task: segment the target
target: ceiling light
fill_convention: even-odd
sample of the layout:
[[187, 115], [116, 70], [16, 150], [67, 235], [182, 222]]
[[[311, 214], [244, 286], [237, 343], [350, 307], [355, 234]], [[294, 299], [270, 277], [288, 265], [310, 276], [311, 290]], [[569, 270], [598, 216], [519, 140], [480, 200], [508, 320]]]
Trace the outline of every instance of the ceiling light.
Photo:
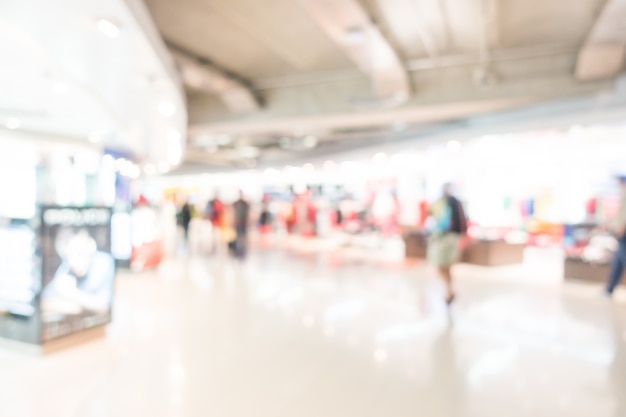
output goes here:
[[273, 178], [276, 178], [280, 176], [280, 172], [277, 170], [273, 168], [267, 168], [266, 170], [265, 168], [264, 174], [265, 176]]
[[20, 125], [20, 121], [16, 118], [11, 117], [6, 120], [5, 125], [8, 129], [12, 129], [13, 130], [19, 128], [21, 124]]
[[316, 147], [318, 143], [318, 138], [314, 136], [310, 135], [304, 138], [303, 143], [305, 147], [310, 149]]
[[329, 160], [324, 163], [324, 169], [327, 170], [332, 170], [336, 168], [336, 165], [334, 161], [330, 160]]
[[176, 111], [176, 107], [173, 103], [164, 100], [159, 103], [158, 108], [159, 113], [166, 117], [170, 117], [174, 115]]
[[163, 173], [167, 173], [170, 169], [170, 168], [169, 164], [165, 163], [161, 163], [158, 168], [159, 172]]
[[303, 169], [306, 171], [313, 171], [315, 169], [313, 164], [309, 163], [307, 163], [303, 165]]
[[119, 27], [111, 21], [107, 19], [102, 18], [97, 20], [97, 25], [98, 29], [105, 35], [109, 37], [114, 38], [118, 36], [120, 32]]
[[66, 83], [62, 82], [55, 82], [53, 85], [53, 91], [57, 94], [62, 95], [66, 94], [69, 90], [69, 87]]
[[447, 143], [447, 147], [448, 151], [453, 152], [458, 152], [462, 149], [462, 145], [459, 141], [455, 140], [452, 140]]
[[376, 154], [373, 159], [375, 164], [382, 164], [386, 163], [388, 158], [386, 154], [381, 152], [380, 152]]

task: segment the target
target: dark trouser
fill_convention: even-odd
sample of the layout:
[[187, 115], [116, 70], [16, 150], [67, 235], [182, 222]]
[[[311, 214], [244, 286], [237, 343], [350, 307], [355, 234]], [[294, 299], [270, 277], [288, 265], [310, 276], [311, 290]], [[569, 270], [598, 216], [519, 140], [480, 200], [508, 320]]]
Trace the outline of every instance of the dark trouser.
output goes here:
[[237, 226], [236, 229], [235, 255], [235, 257], [242, 259], [245, 258], [247, 251], [247, 227], [241, 227]]
[[609, 282], [607, 287], [607, 291], [610, 295], [620, 282], [625, 268], [626, 268], [626, 237], [622, 237], [624, 238], [619, 239], [619, 244], [618, 249], [613, 260], [612, 266], [609, 278]]

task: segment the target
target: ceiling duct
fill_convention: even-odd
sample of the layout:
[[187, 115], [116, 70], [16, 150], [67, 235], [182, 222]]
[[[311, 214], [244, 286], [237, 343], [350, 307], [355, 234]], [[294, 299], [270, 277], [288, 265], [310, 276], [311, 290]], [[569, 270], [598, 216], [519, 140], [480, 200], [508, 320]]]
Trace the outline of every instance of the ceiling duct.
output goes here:
[[410, 85], [407, 73], [398, 55], [379, 29], [373, 22], [358, 0], [299, 0], [300, 3], [322, 30], [341, 47], [358, 68], [369, 76], [373, 84], [376, 97], [384, 107], [391, 107], [404, 103], [410, 96]]
[[183, 82], [189, 87], [199, 90], [218, 95], [229, 109], [234, 113], [248, 113], [260, 110], [260, 104], [257, 98], [247, 85], [222, 71], [188, 54], [178, 50], [172, 50], [172, 55], [179, 67]]
[[626, 0], [609, 0], [595, 22], [584, 44], [579, 53], [576, 68], [576, 77], [580, 80], [593, 80], [614, 77], [622, 71], [626, 54]]

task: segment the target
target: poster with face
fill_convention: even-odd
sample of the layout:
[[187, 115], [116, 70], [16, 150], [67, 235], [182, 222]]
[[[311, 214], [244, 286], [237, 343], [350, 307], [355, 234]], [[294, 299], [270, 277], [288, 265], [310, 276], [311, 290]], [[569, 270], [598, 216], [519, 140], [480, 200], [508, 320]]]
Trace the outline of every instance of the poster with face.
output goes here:
[[111, 252], [111, 224], [112, 210], [105, 208], [43, 207], [41, 215], [41, 238], [42, 288], [40, 300], [41, 318], [41, 336], [43, 342], [110, 322], [113, 296], [115, 271], [115, 262]]

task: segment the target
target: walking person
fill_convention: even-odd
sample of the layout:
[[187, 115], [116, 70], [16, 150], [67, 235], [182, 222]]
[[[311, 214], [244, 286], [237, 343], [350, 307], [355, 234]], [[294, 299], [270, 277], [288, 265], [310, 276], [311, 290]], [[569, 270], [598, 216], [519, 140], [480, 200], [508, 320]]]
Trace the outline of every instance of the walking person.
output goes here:
[[234, 226], [236, 237], [234, 248], [235, 256], [240, 259], [245, 258], [247, 251], [247, 239], [250, 211], [250, 205], [245, 199], [242, 191], [240, 191], [239, 199], [233, 204]]
[[451, 194], [451, 184], [445, 184], [443, 188], [443, 196], [431, 206], [431, 214], [435, 221], [434, 229], [428, 242], [427, 257], [430, 263], [435, 266], [446, 287], [446, 296], [445, 300], [448, 305], [452, 304], [455, 298], [455, 294], [452, 279], [451, 268], [457, 261], [459, 257], [459, 251], [460, 239], [466, 234], [467, 228], [467, 221], [463, 207], [459, 200]]
[[613, 260], [612, 266], [606, 291], [609, 296], [611, 296], [621, 280], [626, 266], [626, 176], [619, 177], [620, 191], [620, 198], [617, 216], [612, 225], [612, 231], [617, 239], [618, 241], [618, 248]]
[[216, 197], [208, 201], [205, 211], [205, 217], [211, 222], [211, 250], [213, 254], [217, 253], [219, 247], [220, 247], [222, 239], [222, 233], [225, 207], [221, 200], [216, 195]]
[[186, 244], [188, 243], [189, 235], [189, 228], [192, 217], [192, 210], [190, 204], [186, 200], [181, 208], [179, 214], [180, 224], [183, 229], [184, 233], [184, 239]]

